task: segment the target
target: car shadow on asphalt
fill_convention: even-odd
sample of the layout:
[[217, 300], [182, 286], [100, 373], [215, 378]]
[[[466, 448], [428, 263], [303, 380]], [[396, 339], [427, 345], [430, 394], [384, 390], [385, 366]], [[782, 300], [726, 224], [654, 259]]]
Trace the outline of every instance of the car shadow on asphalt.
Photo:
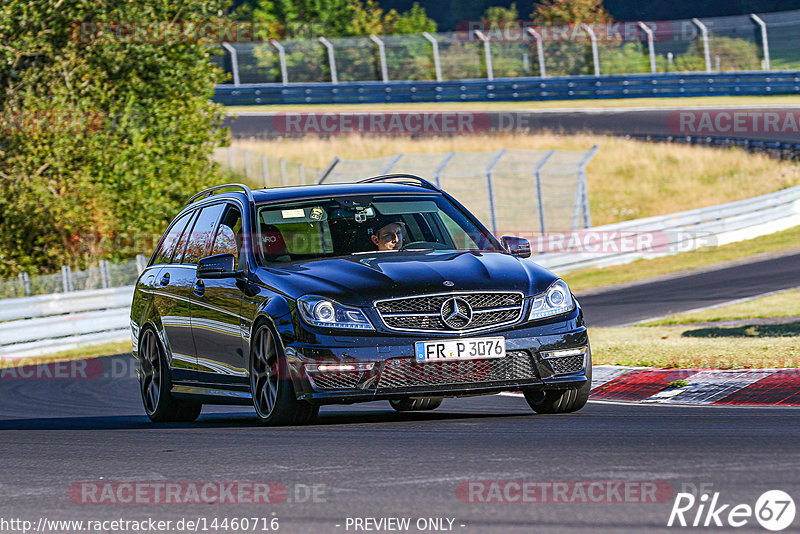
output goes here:
[[[152, 423], [144, 416], [96, 416], [4, 419], [0, 420], [0, 430], [118, 430], [141, 429], [159, 430], [192, 428], [197, 429], [204, 429], [250, 427], [263, 427], [252, 413], [213, 414], [203, 415], [196, 421], [188, 423]], [[536, 415], [532, 413], [476, 413], [454, 412], [400, 413], [388, 411], [376, 412], [353, 411], [345, 412], [322, 413], [312, 424], [293, 427], [274, 427], [267, 430], [312, 430], [316, 427], [328, 427], [336, 425], [358, 425], [388, 423], [396, 424], [406, 422], [416, 423], [427, 421], [450, 421], [529, 416]]]

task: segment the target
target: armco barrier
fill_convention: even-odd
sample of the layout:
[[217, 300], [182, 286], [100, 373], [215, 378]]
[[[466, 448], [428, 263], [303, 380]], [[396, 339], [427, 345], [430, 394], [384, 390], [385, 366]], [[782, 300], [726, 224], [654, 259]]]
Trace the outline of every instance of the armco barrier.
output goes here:
[[96, 343], [129, 339], [130, 335], [130, 306], [134, 286], [116, 288], [70, 292], [2, 300], [0, 313], [0, 358], [15, 358], [38, 355]]
[[534, 78], [516, 78], [434, 81], [374, 81], [331, 83], [299, 83], [285, 84], [275, 83], [231, 85], [217, 84], [213, 100], [226, 105], [248, 105], [366, 103], [398, 103], [462, 101], [516, 101], [700, 96], [731, 95], [767, 95], [800, 93], [800, 71], [757, 71], [755, 72], [640, 74]]
[[[537, 255], [533, 257], [535, 262], [560, 274], [581, 268], [607, 266], [627, 263], [644, 258], [651, 258], [690, 251], [703, 246], [717, 246], [758, 237], [800, 225], [800, 186], [745, 200], [661, 216], [632, 220], [608, 225], [593, 227], [588, 231], [604, 236], [614, 236], [619, 252], [614, 252], [614, 245], [598, 252], [570, 251]], [[656, 235], [667, 241], [657, 250], [640, 250], [624, 251], [620, 243], [625, 239], [636, 241], [637, 236]]]
[[[654, 257], [694, 248], [699, 237], [705, 245], [720, 245], [752, 238], [795, 226], [800, 224], [800, 185], [792, 188], [750, 199], [662, 216], [634, 220], [592, 228], [584, 232], [592, 232], [633, 236], [655, 232], [669, 237], [668, 249], [661, 252], [640, 251], [611, 253], [604, 251], [593, 253], [570, 252], [534, 255], [534, 261], [560, 274], [584, 267], [599, 267], [630, 262], [646, 257]], [[112, 289], [83, 291], [4, 300], [0, 315], [0, 336], [0, 358], [18, 358], [114, 340], [123, 340], [129, 337], [129, 310], [133, 286]]]

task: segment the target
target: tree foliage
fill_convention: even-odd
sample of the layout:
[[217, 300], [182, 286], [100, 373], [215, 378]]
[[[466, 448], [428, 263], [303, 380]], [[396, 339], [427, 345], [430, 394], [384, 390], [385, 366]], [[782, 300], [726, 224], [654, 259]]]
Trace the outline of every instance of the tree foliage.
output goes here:
[[252, 14], [245, 12], [243, 16], [270, 26], [272, 36], [279, 38], [304, 38], [353, 36], [374, 34], [381, 35], [397, 33], [420, 33], [426, 31], [436, 31], [436, 23], [426, 15], [425, 10], [416, 2], [409, 11], [399, 13], [393, 9], [386, 11], [374, 0], [260, 0], [252, 10]]
[[213, 181], [217, 169], [208, 156], [224, 139], [218, 107], [208, 101], [221, 74], [212, 63], [212, 46], [183, 38], [158, 42], [145, 38], [135, 39], [110, 30], [83, 32], [77, 21], [133, 22], [206, 21], [217, 19], [225, 6], [218, 0], [187, 0], [177, 3], [148, 0], [125, 2], [108, 0], [6, 0], [0, 7], [0, 235], [0, 277], [20, 271], [41, 272], [56, 270], [63, 264], [82, 267], [92, 260], [130, 255], [131, 249], [118, 249], [120, 233], [158, 235], [189, 194]]
[[531, 19], [542, 22], [581, 23], [607, 21], [611, 20], [611, 15], [604, 9], [602, 0], [542, 0], [535, 5], [531, 15]]

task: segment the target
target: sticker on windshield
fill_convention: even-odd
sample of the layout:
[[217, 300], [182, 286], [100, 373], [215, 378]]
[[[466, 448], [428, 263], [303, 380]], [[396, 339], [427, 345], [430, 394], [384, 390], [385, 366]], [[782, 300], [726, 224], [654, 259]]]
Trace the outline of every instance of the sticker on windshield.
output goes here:
[[281, 211], [282, 216], [284, 219], [291, 218], [301, 218], [305, 216], [304, 211], [301, 207], [297, 209], [290, 209]]
[[324, 213], [323, 209], [319, 207], [316, 207], [311, 210], [309, 217], [313, 220], [321, 220], [324, 214]]

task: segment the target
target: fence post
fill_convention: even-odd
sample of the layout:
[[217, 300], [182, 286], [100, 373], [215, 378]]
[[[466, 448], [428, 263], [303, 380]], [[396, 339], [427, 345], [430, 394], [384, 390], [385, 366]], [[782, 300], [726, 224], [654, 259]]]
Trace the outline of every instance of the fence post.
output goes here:
[[232, 73], [233, 83], [235, 87], [239, 87], [240, 83], [238, 64], [238, 55], [236, 50], [231, 44], [226, 42], [222, 42], [221, 45], [230, 53], [231, 57]]
[[66, 266], [62, 266], [61, 273], [62, 271], [62, 287], [64, 292], [69, 292], [73, 291], [73, 285], [71, 273], [71, 267], [64, 265]]
[[710, 73], [712, 72], [708, 39], [708, 31], [706, 25], [702, 23], [699, 19], [693, 17], [692, 21], [700, 30], [703, 42], [704, 52], [704, 58], [707, 72]]
[[456, 154], [456, 152], [449, 152], [439, 164], [434, 171], [435, 186], [441, 187], [440, 180], [440, 176], [442, 172], [453, 158]]
[[282, 84], [287, 86], [288, 82], [288, 75], [286, 58], [285, 53], [285, 48], [277, 40], [273, 39], [269, 42], [278, 50]]
[[766, 23], [759, 16], [755, 14], [751, 14], [750, 16], [752, 20], [756, 22], [760, 26], [762, 42], [764, 60], [764, 64], [765, 70], [771, 70], [767, 28]]
[[228, 168], [229, 172], [233, 172], [233, 149], [232, 145], [227, 147], [228, 163]]
[[319, 37], [319, 41], [326, 47], [327, 51], [329, 64], [331, 75], [331, 83], [337, 84], [338, 82], [337, 68], [336, 67], [334, 49], [333, 45], [323, 36]]
[[244, 149], [244, 158], [245, 172], [245, 176], [249, 178], [250, 174], [250, 164], [249, 151], [246, 149]]
[[301, 185], [305, 185], [305, 170], [303, 164], [299, 164], [299, 171], [300, 181]]
[[30, 278], [27, 272], [20, 272], [18, 276], [20, 281], [20, 284], [24, 292], [25, 296], [30, 296], [31, 293]]
[[282, 157], [280, 160], [280, 164], [282, 183], [283, 187], [288, 185], [286, 169], [286, 162]]
[[387, 174], [400, 160], [405, 155], [401, 153], [400, 154], [396, 154], [390, 161], [386, 167], [384, 168], [380, 174]]
[[555, 149], [550, 149], [537, 164], [534, 171], [536, 186], [539, 221], [541, 234], [545, 234], [545, 222], [543, 200], [541, 181], [541, 171], [542, 169], [549, 159], [556, 151]]
[[479, 30], [474, 30], [474, 34], [483, 42], [484, 52], [486, 67], [487, 78], [490, 82], [494, 79], [491, 53], [489, 38], [484, 33]]
[[438, 43], [434, 37], [428, 32], [423, 32], [422, 35], [431, 43], [432, 47], [434, 66], [436, 81], [442, 81], [442, 75]]
[[316, 183], [321, 184], [328, 176], [333, 170], [340, 160], [338, 156], [335, 156], [325, 169], [321, 170], [318, 178]]
[[370, 35], [369, 37], [378, 47], [379, 57], [381, 72], [382, 82], [388, 82], [388, 73], [387, 60], [385, 50], [384, 42], [379, 38], [375, 35]]
[[497, 228], [496, 213], [494, 199], [492, 177], [492, 171], [494, 167], [500, 160], [507, 150], [502, 148], [494, 157], [486, 168], [487, 189], [490, 213], [490, 217], [492, 233], [496, 235], [497, 233]]
[[594, 76], [600, 76], [599, 54], [598, 53], [597, 38], [595, 33], [589, 24], [582, 24], [582, 26], [589, 36], [591, 41], [592, 52], [594, 72]]
[[262, 163], [262, 172], [264, 183], [264, 187], [269, 187], [269, 176], [268, 163], [268, 159], [266, 155], [262, 155], [261, 159]]
[[591, 228], [591, 223], [586, 172], [586, 167], [591, 160], [599, 150], [598, 146], [594, 145], [589, 151], [579, 164], [578, 170], [579, 174], [578, 179], [579, 177], [580, 202], [582, 209], [584, 228]]
[[532, 27], [528, 27], [527, 32], [532, 36], [533, 36], [536, 42], [538, 61], [539, 62], [540, 76], [544, 78], [546, 75], [545, 62], [544, 55], [542, 38], [540, 33]]
[[654, 39], [653, 30], [641, 21], [637, 23], [640, 28], [645, 32], [647, 38], [648, 46], [648, 50], [651, 72], [655, 74], [657, 72], [655, 55], [654, 46]]
[[139, 275], [143, 272], [147, 265], [147, 258], [142, 254], [138, 254], [135, 259], [137, 269]]
[[106, 260], [100, 260], [99, 264], [99, 268], [101, 279], [101, 284], [102, 288], [107, 288], [111, 287], [109, 262]]

